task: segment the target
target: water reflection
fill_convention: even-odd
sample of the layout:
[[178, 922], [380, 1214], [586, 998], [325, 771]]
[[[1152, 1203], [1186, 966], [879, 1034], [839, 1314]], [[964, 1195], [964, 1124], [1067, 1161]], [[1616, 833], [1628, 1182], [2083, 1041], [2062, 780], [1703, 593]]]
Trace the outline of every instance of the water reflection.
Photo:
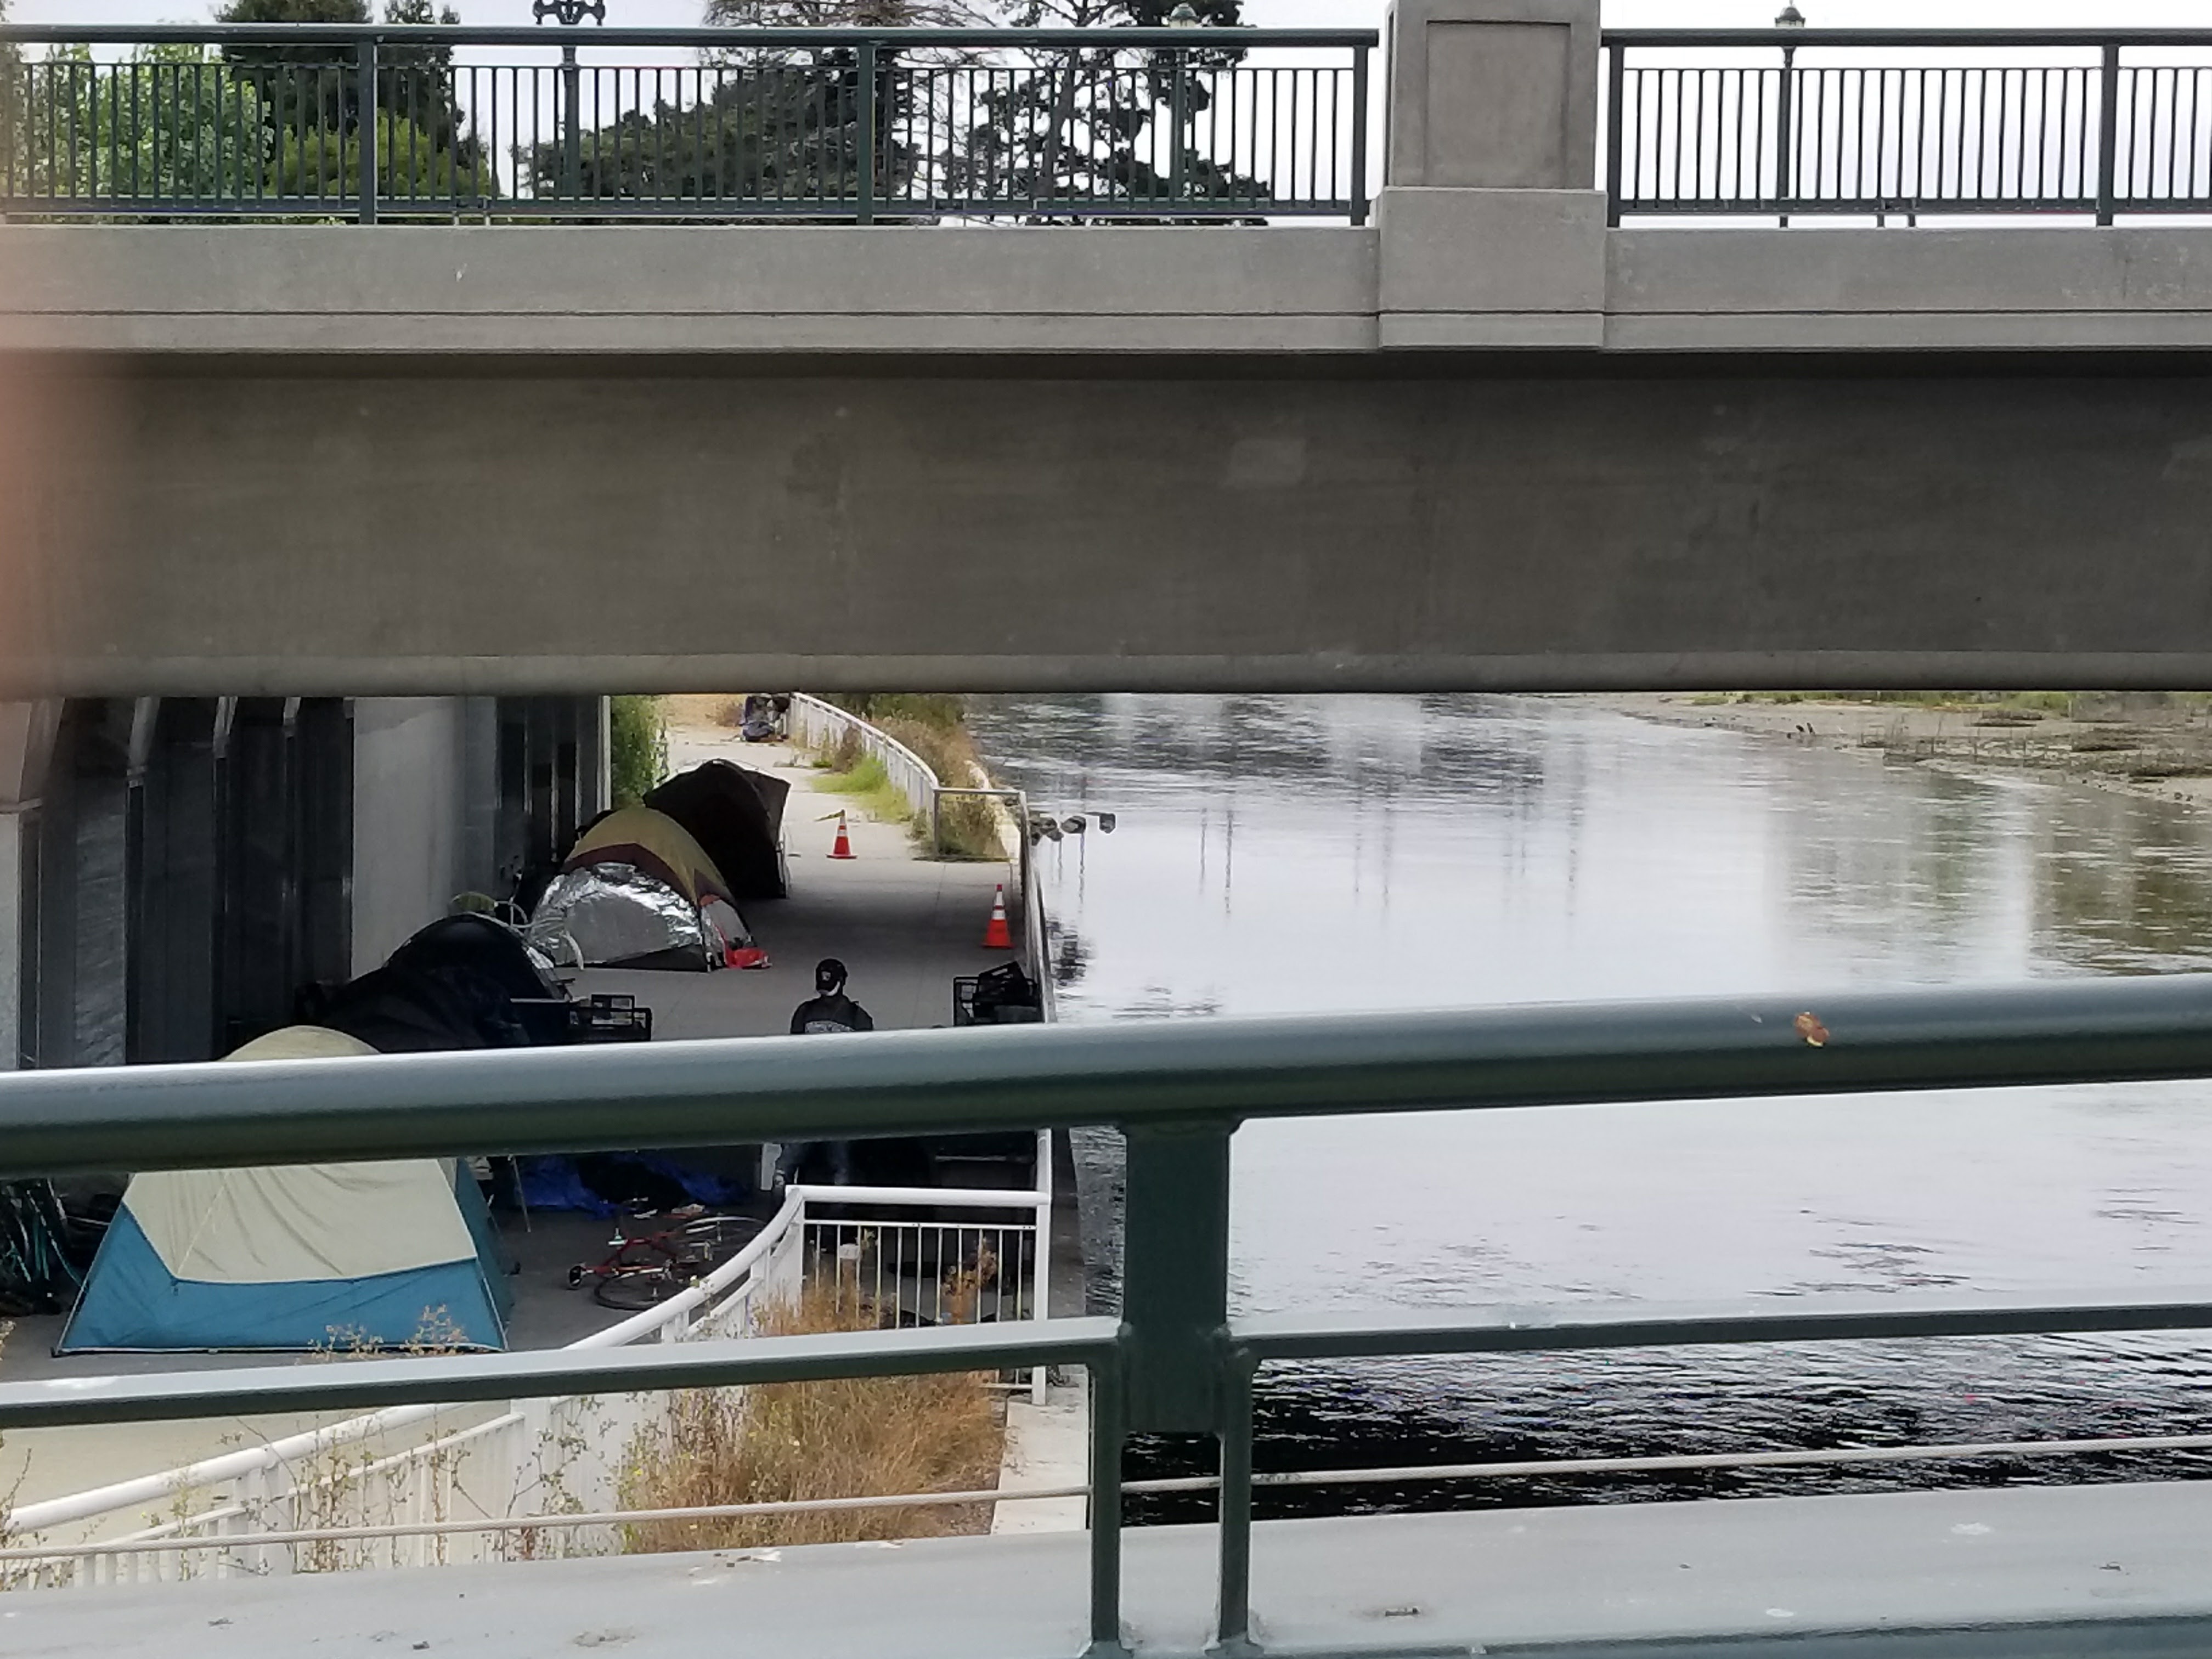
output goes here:
[[[1968, 778], [1848, 752], [1643, 722], [1577, 700], [1437, 697], [997, 699], [976, 712], [992, 762], [1054, 810], [1120, 812], [1113, 838], [1073, 837], [1042, 849], [1066, 1019], [1097, 1020], [1970, 981], [2212, 966], [2212, 832], [2179, 807], [2036, 777]], [[2013, 1291], [2201, 1285], [2212, 1167], [2203, 1087], [2189, 1084], [1254, 1124], [1237, 1144], [1234, 1293], [1240, 1307], [1771, 1297], [1954, 1286]], [[1902, 1344], [1302, 1370], [1265, 1380], [1261, 1464], [1279, 1467], [2148, 1431], [2192, 1426], [2207, 1370], [2191, 1340], [2134, 1338]], [[1832, 1488], [2182, 1472], [2191, 1459], [2140, 1455], [2027, 1468], [1986, 1464], [1318, 1492], [1267, 1501], [1301, 1509]], [[1085, 1225], [1103, 1239], [1116, 1227], [1111, 1149], [1091, 1141]]]

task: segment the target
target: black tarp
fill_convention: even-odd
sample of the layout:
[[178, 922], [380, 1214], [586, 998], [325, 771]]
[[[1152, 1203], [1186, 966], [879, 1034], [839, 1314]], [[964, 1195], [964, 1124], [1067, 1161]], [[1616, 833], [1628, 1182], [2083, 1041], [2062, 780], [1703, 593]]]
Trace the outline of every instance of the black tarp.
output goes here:
[[718, 759], [708, 761], [665, 781], [644, 797], [643, 804], [676, 821], [694, 838], [729, 884], [733, 900], [783, 897], [787, 891], [780, 847], [782, 815], [790, 785], [781, 779]]
[[[312, 1013], [313, 1022], [347, 1033], [385, 1054], [524, 1046], [563, 1039], [538, 1029], [540, 999], [561, 999], [561, 988], [545, 980], [517, 934], [487, 916], [465, 915], [444, 919], [417, 932], [380, 968], [337, 988]], [[560, 1019], [565, 1030], [565, 1016], [556, 1007], [544, 1011]]]

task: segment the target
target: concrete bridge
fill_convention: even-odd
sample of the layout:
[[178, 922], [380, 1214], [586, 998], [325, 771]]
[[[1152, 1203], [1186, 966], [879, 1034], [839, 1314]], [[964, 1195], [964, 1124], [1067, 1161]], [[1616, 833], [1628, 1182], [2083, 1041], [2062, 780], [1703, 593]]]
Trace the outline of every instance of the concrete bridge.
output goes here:
[[1010, 231], [770, 226], [11, 226], [0, 232], [0, 372], [7, 375], [0, 532], [11, 603], [0, 623], [0, 696], [515, 694], [800, 683], [827, 687], [1261, 689], [2201, 685], [2212, 681], [2212, 231], [2175, 228], [1785, 228], [1614, 225], [1598, 162], [1601, 48], [1589, 0], [1408, 0], [1393, 32], [1388, 152], [1370, 224]]

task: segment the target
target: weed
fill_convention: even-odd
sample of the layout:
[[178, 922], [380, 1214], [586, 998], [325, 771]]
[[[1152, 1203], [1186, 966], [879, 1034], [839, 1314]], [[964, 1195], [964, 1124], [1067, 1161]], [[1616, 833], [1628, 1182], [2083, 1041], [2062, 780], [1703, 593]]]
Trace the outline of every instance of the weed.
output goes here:
[[[1004, 1440], [996, 1403], [984, 1375], [967, 1374], [764, 1384], [742, 1389], [688, 1391], [671, 1396], [666, 1417], [641, 1433], [631, 1446], [621, 1488], [625, 1508], [671, 1508], [986, 1488], [994, 1482]], [[641, 1523], [624, 1529], [626, 1553], [924, 1536], [976, 1529], [984, 1517], [965, 1507], [867, 1509]], [[763, 1309], [757, 1326], [762, 1335], [799, 1334], [872, 1328], [880, 1322], [879, 1311], [858, 1297], [817, 1285], [798, 1302]]]

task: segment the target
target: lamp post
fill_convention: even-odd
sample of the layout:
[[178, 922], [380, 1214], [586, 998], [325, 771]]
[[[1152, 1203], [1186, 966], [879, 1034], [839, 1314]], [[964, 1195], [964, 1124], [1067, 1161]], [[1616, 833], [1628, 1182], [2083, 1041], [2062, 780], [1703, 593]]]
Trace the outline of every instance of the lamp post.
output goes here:
[[[1777, 190], [1785, 205], [1794, 196], [1796, 149], [1791, 129], [1794, 112], [1794, 60], [1797, 48], [1790, 34], [1806, 27], [1806, 19], [1795, 3], [1786, 3], [1773, 21], [1777, 29], [1784, 32], [1782, 48], [1783, 68], [1778, 103]], [[1786, 211], [1779, 216], [1779, 225], [1785, 228], [1790, 221]]]
[[[562, 174], [564, 191], [572, 201], [580, 198], [580, 72], [576, 48], [572, 38], [563, 40], [562, 53], [564, 106], [562, 123], [563, 150]], [[543, 23], [550, 15], [567, 28], [579, 27], [586, 15], [603, 27], [605, 21], [605, 0], [532, 0], [533, 21]]]
[[[1187, 141], [1185, 129], [1188, 119], [1187, 82], [1188, 53], [1178, 49], [1174, 55], [1171, 83], [1170, 182], [1170, 200], [1179, 202], [1185, 193], [1187, 166]], [[1180, 0], [1164, 20], [1166, 27], [1176, 29], [1192, 29], [1200, 27], [1202, 19], [1188, 0]]]

